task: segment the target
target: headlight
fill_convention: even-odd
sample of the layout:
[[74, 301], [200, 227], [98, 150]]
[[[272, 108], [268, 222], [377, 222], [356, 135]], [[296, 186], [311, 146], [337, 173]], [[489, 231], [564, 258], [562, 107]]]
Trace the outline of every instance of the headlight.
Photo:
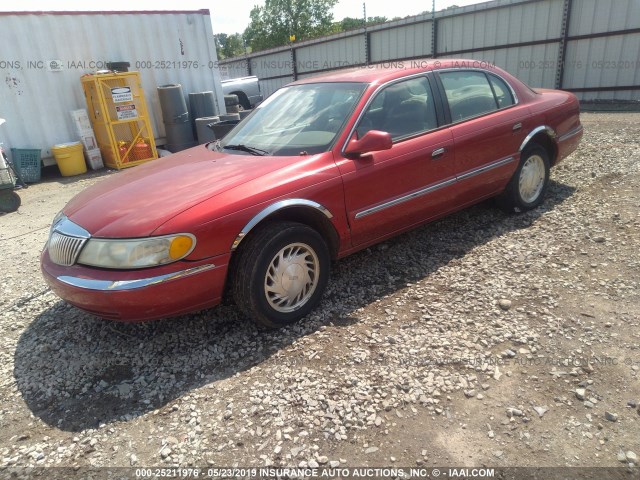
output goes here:
[[108, 239], [90, 238], [81, 252], [77, 262], [85, 265], [105, 268], [122, 269], [131, 269], [151, 267], [175, 262], [187, 256], [195, 248], [196, 240], [194, 235], [184, 233], [180, 234], [140, 239]]

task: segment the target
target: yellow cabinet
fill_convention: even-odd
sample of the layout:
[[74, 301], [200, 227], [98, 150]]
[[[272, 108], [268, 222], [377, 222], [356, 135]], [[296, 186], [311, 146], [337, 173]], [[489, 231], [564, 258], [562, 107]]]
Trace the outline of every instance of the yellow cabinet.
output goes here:
[[112, 168], [121, 169], [137, 165], [158, 158], [154, 137], [149, 121], [148, 112], [140, 79], [139, 72], [132, 72], [84, 75], [81, 79], [89, 116], [105, 165]]

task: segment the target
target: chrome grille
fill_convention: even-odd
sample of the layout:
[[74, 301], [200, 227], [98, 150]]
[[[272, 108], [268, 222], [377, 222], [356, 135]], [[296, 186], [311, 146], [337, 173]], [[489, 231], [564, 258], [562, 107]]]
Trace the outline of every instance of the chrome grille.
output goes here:
[[85, 238], [80, 238], [61, 234], [60, 232], [54, 231], [50, 237], [48, 245], [49, 256], [54, 263], [64, 266], [70, 266], [74, 264], [84, 244], [88, 240]]

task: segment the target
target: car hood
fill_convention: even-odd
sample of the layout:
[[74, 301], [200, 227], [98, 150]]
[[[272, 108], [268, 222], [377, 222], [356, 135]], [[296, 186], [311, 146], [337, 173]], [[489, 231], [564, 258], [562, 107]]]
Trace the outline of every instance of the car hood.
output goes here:
[[168, 220], [199, 203], [270, 172], [286, 167], [300, 160], [297, 156], [273, 157], [229, 154], [211, 151], [203, 145], [115, 174], [112, 177], [86, 189], [71, 200], [63, 210], [70, 220], [81, 226], [94, 236], [110, 238], [135, 237], [147, 236]]

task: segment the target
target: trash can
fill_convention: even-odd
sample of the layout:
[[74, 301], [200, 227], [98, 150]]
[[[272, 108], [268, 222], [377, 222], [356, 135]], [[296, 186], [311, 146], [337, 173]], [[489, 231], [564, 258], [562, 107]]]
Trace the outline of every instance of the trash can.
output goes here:
[[114, 71], [121, 72], [129, 72], [128, 68], [130, 67], [130, 62], [120, 61], [114, 61], [110, 62], [107, 62], [106, 67], [107, 65], [107, 69]]
[[87, 168], [85, 162], [83, 152], [83, 145], [79, 142], [69, 142], [71, 143], [58, 144], [51, 148], [53, 154], [62, 176], [70, 176], [82, 174], [87, 172]]
[[238, 120], [228, 120], [207, 125], [214, 133], [216, 139], [221, 139], [225, 137], [239, 122]]
[[219, 116], [212, 116], [208, 117], [196, 118], [196, 129], [198, 141], [199, 144], [204, 144], [215, 140], [216, 138], [212, 130], [208, 126], [219, 121]]

